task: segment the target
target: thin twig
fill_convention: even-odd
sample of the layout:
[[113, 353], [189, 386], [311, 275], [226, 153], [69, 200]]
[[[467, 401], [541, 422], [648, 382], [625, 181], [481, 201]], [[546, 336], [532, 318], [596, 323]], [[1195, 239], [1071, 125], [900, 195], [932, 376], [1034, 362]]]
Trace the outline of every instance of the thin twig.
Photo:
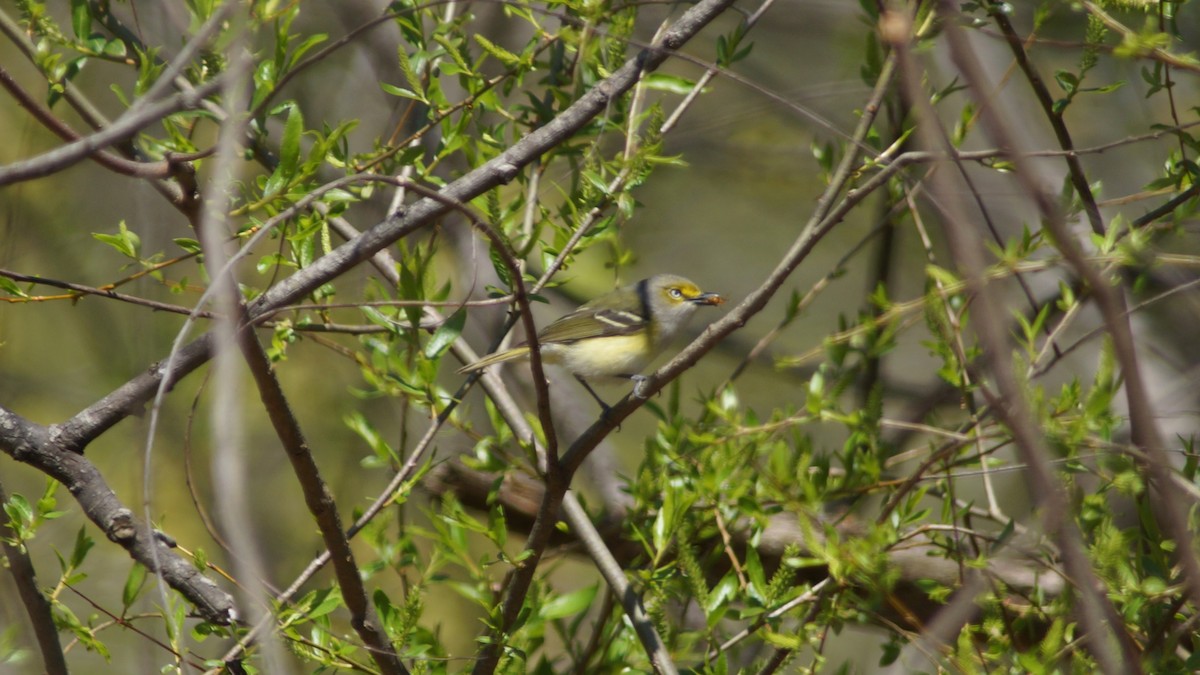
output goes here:
[[150, 104], [134, 112], [126, 112], [106, 128], [34, 157], [13, 162], [0, 168], [0, 186], [11, 184], [56, 173], [90, 157], [102, 149], [130, 138], [144, 128], [158, 123], [166, 117], [182, 110], [194, 109], [203, 101], [224, 86], [227, 75], [221, 74], [187, 92], [181, 93], [157, 103]]
[[251, 330], [244, 329], [238, 335], [240, 348], [257, 384], [264, 407], [293, 467], [308, 507], [319, 527], [325, 545], [331, 556], [342, 597], [351, 613], [351, 623], [382, 673], [396, 675], [407, 673], [376, 614], [363, 582], [363, 577], [355, 562], [348, 538], [343, 531], [335, 500], [321, 476], [300, 426], [272, 369], [267, 355]]
[[[23, 540], [18, 534], [6, 513], [0, 520], [0, 546], [27, 616], [32, 626], [46, 672], [50, 675], [67, 675], [69, 672], [54, 620], [50, 603], [38, 583], [35, 568]], [[4, 488], [0, 484], [0, 505], [9, 505], [9, 500]]]

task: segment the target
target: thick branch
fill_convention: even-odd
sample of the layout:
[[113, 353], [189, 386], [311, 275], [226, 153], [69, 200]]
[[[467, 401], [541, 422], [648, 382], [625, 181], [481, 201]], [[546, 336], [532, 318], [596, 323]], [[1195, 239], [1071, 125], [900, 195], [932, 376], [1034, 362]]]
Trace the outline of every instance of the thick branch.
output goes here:
[[218, 76], [190, 91], [181, 93], [160, 102], [147, 105], [132, 113], [128, 112], [108, 127], [78, 140], [29, 159], [17, 161], [0, 168], [0, 186], [49, 175], [67, 168], [93, 155], [102, 149], [129, 139], [144, 128], [158, 123], [164, 118], [181, 110], [195, 108], [207, 97], [219, 90], [225, 78]]
[[132, 558], [160, 575], [195, 606], [204, 619], [221, 624], [229, 624], [234, 618], [234, 599], [197, 571], [195, 566], [176, 555], [146, 524], [137, 520], [132, 511], [121, 503], [97, 468], [82, 455], [63, 447], [59, 442], [64, 432], [63, 426], [41, 427], [0, 406], [0, 448], [15, 459], [30, 465], [65, 485], [77, 501], [85, 514], [112, 541], [125, 548]]
[[[145, 403], [153, 397], [164, 375], [165, 360], [152, 364], [149, 368], [60, 425], [59, 446], [68, 451], [82, 453], [89, 443], [126, 417], [140, 414]], [[172, 381], [168, 383], [168, 389], [177, 381], [210, 359], [212, 354], [212, 334], [205, 334], [177, 352], [175, 356]]]

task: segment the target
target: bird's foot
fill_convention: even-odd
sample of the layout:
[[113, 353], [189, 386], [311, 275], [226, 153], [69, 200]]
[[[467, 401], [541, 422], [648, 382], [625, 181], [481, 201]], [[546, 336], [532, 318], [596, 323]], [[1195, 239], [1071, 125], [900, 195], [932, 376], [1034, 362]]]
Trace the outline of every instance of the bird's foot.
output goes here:
[[585, 379], [577, 375], [575, 375], [577, 380], [588, 392], [598, 404], [601, 408], [602, 412], [602, 419], [607, 419], [611, 412], [611, 408], [592, 388]]
[[647, 376], [641, 375], [631, 375], [630, 378], [635, 384], [633, 392], [634, 397], [642, 399], [646, 399], [648, 397], [645, 390], [651, 379]]
[[[601, 404], [601, 409], [600, 420], [607, 424], [610, 420], [612, 413], [612, 407], [606, 404]], [[616, 430], [620, 431], [621, 427], [619, 423], [616, 426]]]

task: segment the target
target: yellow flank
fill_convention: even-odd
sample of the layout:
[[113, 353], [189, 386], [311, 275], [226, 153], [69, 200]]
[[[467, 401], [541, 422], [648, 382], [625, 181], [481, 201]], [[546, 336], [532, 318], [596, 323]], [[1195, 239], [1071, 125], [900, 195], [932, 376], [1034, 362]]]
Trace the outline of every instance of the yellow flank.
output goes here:
[[[631, 375], [640, 373], [657, 354], [657, 350], [647, 345], [648, 335], [613, 336], [583, 340], [569, 344], [545, 343], [540, 346], [543, 362], [562, 366], [572, 373], [587, 378]], [[494, 354], [459, 369], [459, 373], [471, 372], [497, 363], [518, 359], [525, 360], [528, 356], [528, 347], [522, 346], [507, 351]]]
[[638, 335], [611, 336], [581, 340], [568, 345], [548, 344], [541, 347], [549, 362], [561, 364], [569, 371], [584, 378], [612, 376], [626, 376], [640, 373], [656, 355], [656, 351], [649, 342], [649, 336], [645, 333]]

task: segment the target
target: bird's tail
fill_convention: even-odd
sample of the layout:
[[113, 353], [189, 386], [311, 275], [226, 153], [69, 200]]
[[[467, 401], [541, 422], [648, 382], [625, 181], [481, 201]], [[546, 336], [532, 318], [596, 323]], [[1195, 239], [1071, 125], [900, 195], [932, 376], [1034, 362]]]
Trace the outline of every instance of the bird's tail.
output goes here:
[[473, 363], [464, 366], [457, 370], [458, 375], [479, 370], [494, 364], [524, 357], [528, 355], [530, 349], [526, 346], [520, 346], [504, 351], [491, 354]]

